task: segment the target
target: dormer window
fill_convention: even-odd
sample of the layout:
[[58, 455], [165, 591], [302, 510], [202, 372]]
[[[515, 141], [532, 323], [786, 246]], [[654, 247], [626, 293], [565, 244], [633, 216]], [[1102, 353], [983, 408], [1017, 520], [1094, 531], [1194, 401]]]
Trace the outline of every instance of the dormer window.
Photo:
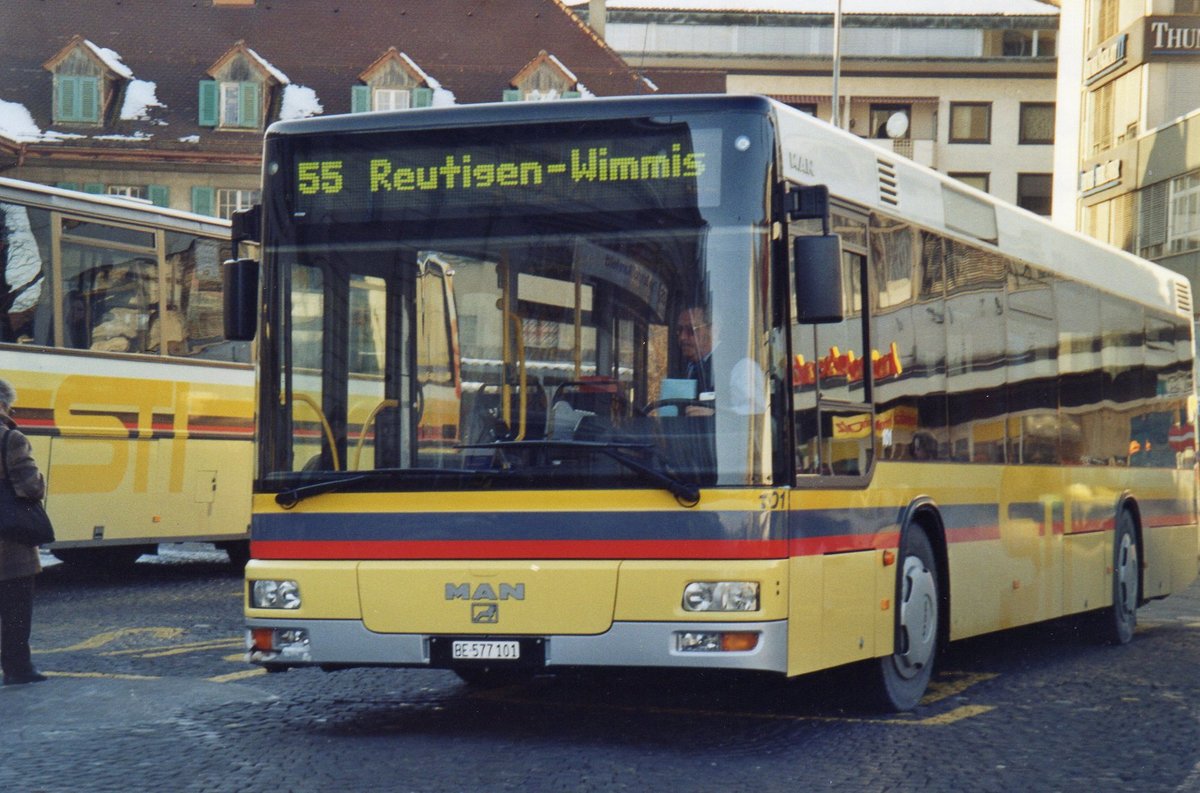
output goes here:
[[432, 104], [433, 90], [438, 85], [410, 57], [394, 48], [389, 49], [378, 59], [358, 76], [363, 85], [352, 86], [352, 112], [403, 110], [412, 107], [427, 107]]
[[504, 91], [503, 101], [542, 101], [579, 98], [584, 90], [577, 78], [559, 59], [543, 50], [511, 80], [512, 88]]
[[220, 100], [218, 126], [232, 128], [246, 128], [257, 129], [259, 125], [260, 85], [255, 81], [227, 81], [219, 83]]
[[268, 113], [273, 89], [289, 83], [287, 77], [242, 42], [238, 42], [207, 71], [212, 80], [202, 80], [199, 85], [199, 125], [231, 130], [260, 130]]
[[101, 126], [114, 97], [132, 77], [132, 72], [126, 67], [117, 53], [99, 46], [77, 35], [52, 58], [42, 66], [53, 74], [53, 119], [55, 123]]

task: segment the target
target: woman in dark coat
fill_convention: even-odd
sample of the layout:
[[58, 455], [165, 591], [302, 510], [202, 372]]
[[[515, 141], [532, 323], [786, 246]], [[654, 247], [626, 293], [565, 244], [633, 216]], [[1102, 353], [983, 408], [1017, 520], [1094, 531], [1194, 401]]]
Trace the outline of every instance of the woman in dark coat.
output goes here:
[[[31, 631], [34, 578], [41, 569], [38, 548], [0, 539], [0, 666], [3, 672], [3, 685], [12, 685], [40, 682], [47, 679], [32, 664], [29, 640]], [[0, 475], [10, 480], [16, 493], [22, 497], [41, 500], [45, 494], [45, 481], [32, 457], [30, 442], [17, 428], [9, 413], [16, 399], [15, 390], [7, 381], [0, 379], [0, 443], [7, 447], [7, 469], [0, 471]]]

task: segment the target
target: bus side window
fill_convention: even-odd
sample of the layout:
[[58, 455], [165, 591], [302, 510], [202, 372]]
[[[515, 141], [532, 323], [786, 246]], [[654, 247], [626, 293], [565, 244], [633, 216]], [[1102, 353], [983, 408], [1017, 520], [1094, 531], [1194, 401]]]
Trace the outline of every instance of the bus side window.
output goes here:
[[50, 299], [48, 259], [42, 253], [49, 248], [46, 232], [47, 213], [43, 210], [33, 209], [13, 204], [0, 204], [0, 306], [0, 342], [49, 344], [50, 326], [45, 322], [39, 327], [38, 314]]

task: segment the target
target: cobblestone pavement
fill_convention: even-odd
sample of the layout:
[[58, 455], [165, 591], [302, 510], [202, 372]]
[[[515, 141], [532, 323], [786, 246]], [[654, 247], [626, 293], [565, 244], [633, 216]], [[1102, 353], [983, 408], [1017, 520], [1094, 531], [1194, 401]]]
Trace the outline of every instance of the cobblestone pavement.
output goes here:
[[494, 690], [471, 689], [447, 672], [402, 670], [298, 671], [269, 676], [241, 661], [241, 582], [220, 553], [196, 546], [144, 559], [120, 577], [89, 576], [59, 565], [39, 577], [34, 630], [36, 662], [52, 679], [40, 685], [0, 688], [0, 791], [371, 791], [566, 790], [765, 791], [1200, 791], [1200, 585], [1143, 609], [1135, 642], [1122, 648], [1098, 646], [1077, 619], [958, 643], [944, 659], [932, 695], [911, 715], [879, 716], [854, 703], [855, 676], [846, 670], [793, 681], [711, 675], [604, 675], [549, 677]]

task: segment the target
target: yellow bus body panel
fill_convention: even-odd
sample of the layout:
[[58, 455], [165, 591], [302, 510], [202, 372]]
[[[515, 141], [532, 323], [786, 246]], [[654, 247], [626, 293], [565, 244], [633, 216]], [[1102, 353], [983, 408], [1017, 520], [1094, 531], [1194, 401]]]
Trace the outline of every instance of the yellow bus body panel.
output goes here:
[[[358, 597], [357, 578], [358, 562], [350, 561], [286, 561], [250, 560], [245, 569], [245, 614], [248, 618], [275, 619], [283, 617], [301, 619], [360, 619], [362, 615]], [[255, 580], [291, 580], [298, 583], [302, 607], [292, 610], [250, 608], [250, 590]]]
[[[631, 560], [621, 563], [615, 618], [620, 621], [720, 621], [724, 622], [778, 620], [787, 618], [788, 566], [786, 560], [710, 560], [687, 561]], [[685, 611], [683, 607], [683, 592], [690, 582], [749, 581], [759, 583], [759, 609], [755, 611], [735, 612], [703, 612]]]
[[484, 561], [361, 562], [358, 573], [364, 625], [370, 630], [383, 633], [482, 634], [601, 634], [612, 624], [619, 562], [607, 561], [546, 561], [532, 562]]
[[[173, 541], [246, 537], [250, 516], [253, 467], [251, 371], [168, 359], [118, 357], [98, 362], [95, 352], [85, 356], [59, 352], [42, 354], [53, 366], [101, 371], [105, 364], [130, 376], [20, 370], [8, 375], [19, 391], [18, 419], [33, 445], [34, 456], [47, 482], [46, 506], [60, 544], [90, 544], [94, 541]], [[13, 366], [35, 365], [38, 352], [12, 351]], [[167, 377], [185, 374], [194, 380], [172, 380]]]

